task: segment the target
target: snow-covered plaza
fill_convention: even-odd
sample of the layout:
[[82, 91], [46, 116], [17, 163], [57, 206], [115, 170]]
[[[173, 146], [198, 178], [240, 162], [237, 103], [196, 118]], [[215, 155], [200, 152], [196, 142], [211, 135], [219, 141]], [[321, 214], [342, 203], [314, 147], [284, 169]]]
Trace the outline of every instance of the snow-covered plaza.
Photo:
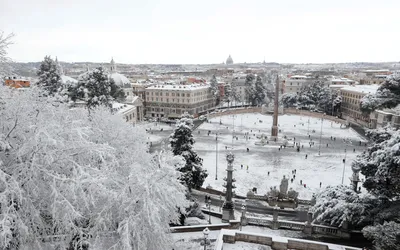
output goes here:
[[[352, 174], [351, 163], [359, 153], [365, 150], [365, 140], [351, 128], [345, 128], [339, 123], [324, 119], [322, 125], [321, 147], [319, 142], [321, 133], [321, 119], [317, 118], [295, 115], [280, 115], [278, 122], [280, 133], [278, 142], [270, 141], [264, 146], [254, 144], [260, 142], [259, 137], [263, 134], [268, 137], [271, 135], [272, 116], [255, 113], [228, 115], [212, 118], [207, 122], [203, 123], [194, 133], [196, 142], [195, 149], [203, 160], [203, 167], [208, 170], [208, 176], [203, 185], [205, 187], [209, 185], [214, 189], [223, 190], [223, 179], [226, 175], [226, 163], [225, 154], [231, 150], [235, 156], [234, 166], [235, 170], [234, 175], [237, 194], [244, 195], [255, 186], [258, 194], [265, 194], [270, 188], [276, 186], [279, 190], [279, 184], [284, 174], [289, 180], [289, 187], [299, 192], [299, 197], [303, 199], [310, 199], [313, 193], [318, 192], [321, 182], [322, 186], [341, 184], [343, 170], [345, 166], [344, 184], [350, 184], [349, 178]], [[279, 150], [280, 146], [284, 140], [285, 135], [290, 146], [300, 142], [300, 152], [294, 147], [287, 147]], [[218, 133], [218, 143], [216, 141], [216, 133]], [[215, 151], [218, 145], [218, 157]], [[233, 140], [233, 134], [238, 138]], [[346, 158], [345, 165], [342, 161]], [[291, 171], [296, 170], [296, 175]], [[248, 138], [244, 135], [248, 132]], [[218, 179], [216, 181], [216, 170]]]

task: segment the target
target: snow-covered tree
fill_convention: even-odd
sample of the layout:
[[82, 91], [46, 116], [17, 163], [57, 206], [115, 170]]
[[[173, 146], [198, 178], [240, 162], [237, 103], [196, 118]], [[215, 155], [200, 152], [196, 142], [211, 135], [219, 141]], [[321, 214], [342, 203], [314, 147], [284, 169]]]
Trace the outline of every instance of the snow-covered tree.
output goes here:
[[9, 64], [11, 60], [7, 55], [8, 55], [8, 48], [12, 43], [12, 39], [15, 35], [13, 34], [6, 35], [3, 31], [0, 31], [0, 80], [1, 82], [3, 78], [11, 73], [11, 68]]
[[107, 73], [104, 71], [103, 67], [99, 67], [84, 76], [79, 80], [77, 85], [70, 88], [70, 97], [72, 101], [82, 100], [86, 102], [86, 106], [91, 109], [100, 105], [109, 106], [115, 100], [120, 101], [125, 98], [123, 91], [120, 87], [116, 85], [113, 79], [108, 77]]
[[66, 104], [58, 102], [54, 97], [44, 97], [37, 87], [21, 92], [0, 85], [0, 215], [0, 249], [13, 249], [27, 243], [32, 244], [40, 242], [43, 237], [54, 235], [67, 235], [67, 240], [73, 245], [86, 235], [95, 238], [105, 232], [117, 231], [120, 236], [116, 244], [115, 249], [171, 249], [172, 241], [168, 234], [169, 223], [179, 220], [177, 208], [188, 206], [185, 197], [185, 187], [178, 182], [179, 174], [174, 167], [184, 165], [183, 159], [167, 152], [152, 156], [146, 152], [144, 131], [133, 127], [121, 120], [119, 116], [113, 115], [105, 108], [98, 108], [88, 117], [84, 109], [70, 109]]
[[[400, 131], [394, 131], [389, 126], [382, 129], [369, 131], [367, 135], [371, 141], [371, 146], [364, 152], [358, 156], [356, 160], [352, 163], [352, 168], [359, 169], [365, 177], [363, 186], [369, 192], [366, 194], [358, 194], [351, 189], [343, 186], [333, 187], [329, 187], [323, 190], [317, 197], [317, 204], [312, 208], [317, 217], [315, 221], [332, 225], [339, 226], [345, 221], [356, 227], [368, 226], [363, 229], [364, 235], [373, 241], [377, 249], [390, 249], [399, 244], [400, 211]], [[384, 234], [381, 230], [385, 227]]]
[[[367, 190], [382, 199], [391, 200], [396, 200], [400, 198], [400, 131], [392, 131], [383, 129], [373, 133], [375, 140], [380, 140], [377, 141], [363, 153], [357, 157], [353, 164], [357, 168], [361, 169], [361, 173], [365, 176], [365, 181], [363, 185]], [[381, 139], [385, 137], [385, 141]]]
[[40, 87], [45, 91], [46, 95], [54, 95], [54, 94], [62, 92], [63, 88], [63, 86], [60, 72], [58, 66], [54, 60], [49, 56], [45, 56], [44, 60], [42, 62], [38, 71], [37, 70], [37, 75], [39, 79], [36, 84], [36, 85]]
[[400, 245], [400, 224], [392, 221], [390, 222], [385, 222], [381, 225], [373, 226], [366, 227], [362, 230], [366, 238], [372, 240], [374, 245], [376, 249], [383, 250], [390, 250], [397, 249]]
[[262, 78], [259, 76], [257, 76], [256, 81], [254, 87], [254, 91], [252, 99], [252, 103], [253, 103], [256, 105], [260, 105], [264, 103], [265, 103], [266, 91], [266, 89], [262, 81]]
[[233, 85], [235, 83], [231, 83], [231, 91], [230, 95], [231, 99], [231, 102], [235, 102], [235, 103], [243, 101], [242, 99], [241, 101], [241, 96], [237, 89], [237, 87]]
[[226, 84], [224, 88], [224, 101], [228, 103], [228, 107], [229, 105], [233, 100], [232, 95], [232, 86], [230, 84]]
[[384, 82], [380, 86], [375, 94], [370, 94], [365, 96], [361, 99], [360, 106], [361, 111], [365, 113], [370, 113], [376, 109], [381, 108], [392, 108], [400, 104], [400, 74], [393, 74], [395, 75], [388, 76]]
[[324, 85], [321, 81], [316, 81], [312, 83], [303, 87], [298, 94], [298, 106], [308, 107], [308, 108], [312, 109], [314, 108], [326, 111], [328, 111], [328, 109], [332, 107], [332, 101], [333, 101], [331, 97], [332, 94], [330, 89]]
[[286, 93], [280, 96], [280, 100], [284, 106], [285, 108], [294, 107], [297, 105], [297, 94], [295, 93]]
[[351, 188], [347, 186], [340, 185], [338, 186], [328, 186], [316, 195], [316, 203], [311, 210], [314, 215], [314, 222], [320, 223], [331, 226], [342, 227], [344, 223], [348, 223], [350, 227], [361, 227], [371, 222], [370, 213], [374, 211], [376, 213], [380, 210], [375, 210], [379, 202], [376, 198], [368, 194], [359, 194]]
[[218, 82], [215, 75], [214, 74], [210, 81], [210, 90], [215, 101], [216, 105], [218, 105], [220, 101], [220, 92], [218, 84]]
[[193, 122], [193, 118], [189, 113], [185, 113], [177, 123], [174, 132], [170, 136], [170, 144], [174, 155], [178, 155], [182, 156], [185, 160], [185, 165], [177, 168], [182, 174], [180, 178], [181, 182], [185, 184], [189, 189], [196, 188], [200, 188], [203, 184], [206, 177], [208, 176], [207, 171], [202, 168], [202, 160], [193, 149], [193, 145], [195, 142], [192, 134]]
[[254, 105], [253, 101], [254, 99], [253, 97], [255, 93], [255, 88], [254, 83], [255, 77], [253, 74], [249, 74], [246, 76], [245, 83], [245, 98], [247, 102], [252, 104]]

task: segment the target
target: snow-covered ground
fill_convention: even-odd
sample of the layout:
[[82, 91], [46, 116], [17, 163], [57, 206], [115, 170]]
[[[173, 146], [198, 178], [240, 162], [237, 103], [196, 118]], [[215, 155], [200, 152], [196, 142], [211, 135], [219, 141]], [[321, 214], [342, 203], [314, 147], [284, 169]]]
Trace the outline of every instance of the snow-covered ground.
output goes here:
[[[249, 114], [229, 115], [210, 119], [210, 123], [203, 123], [194, 133], [196, 141], [195, 149], [203, 160], [203, 166], [207, 169], [209, 174], [203, 186], [211, 185], [215, 189], [222, 190], [223, 178], [226, 174], [225, 170], [227, 165], [225, 154], [231, 150], [235, 155], [234, 166], [235, 170], [234, 175], [237, 194], [245, 195], [252, 187], [257, 187], [259, 194], [264, 194], [273, 186], [279, 187], [283, 175], [289, 178], [289, 187], [299, 191], [299, 198], [309, 199], [320, 187], [320, 181], [323, 186], [341, 184], [343, 168], [343, 160], [346, 156], [344, 184], [349, 184], [349, 178], [352, 173], [350, 165], [357, 155], [366, 149], [364, 145], [365, 140], [350, 128], [341, 128], [340, 124], [324, 119], [322, 125], [322, 132], [320, 154], [318, 156], [321, 125], [321, 119], [295, 115], [280, 115], [278, 121], [280, 131], [279, 135], [282, 139], [278, 142], [270, 141], [266, 146], [258, 146], [254, 143], [261, 141], [255, 137], [263, 134], [269, 137], [271, 133], [272, 116], [255, 113]], [[294, 141], [303, 146], [298, 153], [295, 148], [278, 149], [285, 135], [292, 146]], [[218, 157], [216, 160], [216, 133], [218, 133]], [[217, 173], [219, 177], [216, 181], [216, 162], [218, 162]], [[250, 138], [246, 140], [245, 132], [249, 133]], [[239, 138], [232, 141], [233, 133]], [[291, 172], [296, 169], [295, 177]], [[315, 144], [310, 147], [310, 141]], [[301, 180], [304, 185], [299, 185]], [[207, 131], [211, 131], [209, 137]], [[358, 145], [361, 140], [362, 146]]]
[[229, 244], [227, 243], [223, 245], [223, 249], [226, 250], [270, 250], [271, 248], [270, 246], [260, 245], [261, 244], [250, 243], [238, 241], [233, 244]]

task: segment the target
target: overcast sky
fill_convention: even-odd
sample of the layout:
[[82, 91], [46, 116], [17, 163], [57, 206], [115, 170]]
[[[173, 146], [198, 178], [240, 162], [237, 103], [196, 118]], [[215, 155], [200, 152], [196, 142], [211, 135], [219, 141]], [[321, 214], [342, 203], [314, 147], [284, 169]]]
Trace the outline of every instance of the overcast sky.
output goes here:
[[366, 61], [400, 61], [400, 0], [274, 0], [195, 0], [125, 0], [0, 0], [0, 29], [8, 33], [12, 32], [16, 34], [15, 43], [9, 50], [9, 56], [16, 61], [41, 61], [45, 55], [58, 56], [60, 61], [77, 62], [85, 61], [100, 62], [109, 62], [113, 56], [117, 63], [221, 63], [231, 54], [234, 62], [261, 62], [265, 58], [266, 62], [293, 63], [355, 62]]

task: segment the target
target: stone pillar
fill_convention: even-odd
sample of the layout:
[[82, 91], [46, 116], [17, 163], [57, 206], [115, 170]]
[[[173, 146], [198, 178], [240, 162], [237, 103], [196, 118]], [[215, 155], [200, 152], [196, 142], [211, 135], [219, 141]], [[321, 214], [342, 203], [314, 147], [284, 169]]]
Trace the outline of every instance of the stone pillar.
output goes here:
[[241, 227], [244, 226], [246, 226], [248, 224], [246, 216], [246, 207], [244, 203], [242, 206], [242, 211], [240, 220], [241, 222]]
[[313, 215], [311, 211], [310, 210], [307, 214], [307, 223], [306, 221], [305, 226], [303, 232], [304, 233], [310, 235], [312, 234], [312, 219]]
[[235, 219], [234, 214], [234, 204], [232, 201], [233, 194], [232, 190], [236, 187], [233, 184], [234, 180], [233, 179], [233, 166], [234, 156], [231, 152], [226, 155], [227, 163], [228, 161], [227, 174], [227, 178], [225, 179], [226, 183], [224, 186], [226, 189], [226, 193], [225, 197], [226, 199], [223, 207], [222, 220], [224, 222], [229, 222], [229, 220], [233, 220]]
[[272, 225], [272, 229], [276, 230], [279, 229], [278, 215], [278, 211], [279, 209], [277, 205], [275, 205], [273, 212], [273, 218]]
[[271, 135], [272, 139], [273, 139], [277, 138], [278, 134], [278, 117], [279, 99], [279, 75], [277, 75], [275, 89], [275, 93], [274, 108], [273, 121], [273, 125], [271, 131]]

